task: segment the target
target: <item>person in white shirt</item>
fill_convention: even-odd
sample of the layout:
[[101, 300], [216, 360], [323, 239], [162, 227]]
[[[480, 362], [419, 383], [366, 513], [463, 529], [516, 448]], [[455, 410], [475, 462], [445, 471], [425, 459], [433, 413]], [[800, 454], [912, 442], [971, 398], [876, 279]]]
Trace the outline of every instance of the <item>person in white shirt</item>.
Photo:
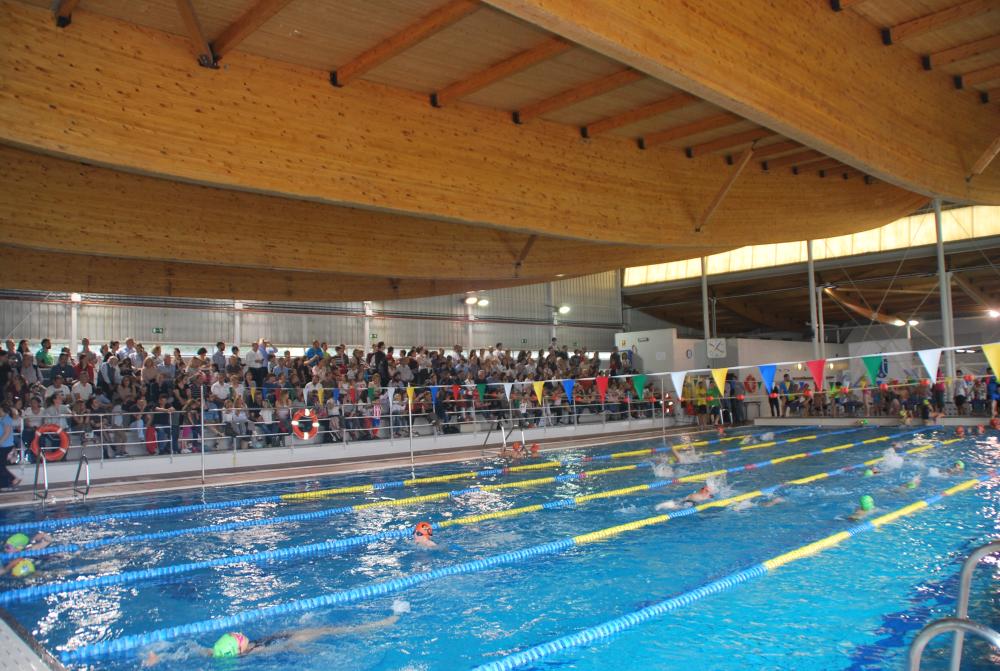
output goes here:
[[243, 363], [249, 371], [258, 387], [262, 387], [264, 380], [264, 375], [266, 371], [265, 359], [262, 353], [258, 342], [253, 342], [250, 349], [246, 354]]
[[227, 382], [224, 373], [216, 373], [215, 380], [211, 387], [212, 400], [216, 405], [216, 407], [221, 407], [226, 401], [230, 399], [231, 391], [231, 385]]
[[119, 360], [126, 358], [131, 358], [136, 352], [134, 338], [127, 338], [124, 345], [115, 353]]
[[94, 386], [90, 383], [88, 374], [85, 372], [81, 372], [79, 380], [73, 384], [71, 391], [74, 399], [85, 403], [94, 395]]
[[322, 383], [319, 375], [314, 374], [311, 382], [306, 383], [303, 389], [304, 396], [303, 400], [309, 405], [311, 402], [312, 394], [316, 392], [318, 400], [319, 391], [322, 387]]
[[55, 395], [61, 395], [63, 402], [72, 398], [72, 392], [71, 388], [63, 383], [63, 377], [60, 375], [56, 375], [53, 381], [53, 384], [46, 388], [45, 395], [46, 402]]
[[953, 388], [953, 395], [958, 416], [963, 416], [967, 414], [967, 400], [970, 394], [969, 384], [967, 383], [961, 370], [957, 370]]

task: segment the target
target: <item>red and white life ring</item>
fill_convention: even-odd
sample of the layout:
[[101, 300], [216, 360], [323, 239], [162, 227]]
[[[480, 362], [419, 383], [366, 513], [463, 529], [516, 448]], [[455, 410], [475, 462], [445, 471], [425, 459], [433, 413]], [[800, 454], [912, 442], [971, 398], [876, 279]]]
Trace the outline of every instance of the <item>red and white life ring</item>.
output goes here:
[[[46, 424], [37, 428], [31, 444], [31, 450], [36, 457], [40, 456], [49, 462], [58, 461], [64, 459], [67, 453], [70, 440], [68, 434], [58, 425], [50, 424]], [[43, 434], [50, 434], [54, 433], [59, 437], [60, 443], [60, 447], [53, 449], [44, 449], [40, 448], [40, 439]]]
[[[292, 428], [295, 435], [302, 440], [307, 440], [311, 439], [317, 435], [319, 428], [319, 424], [313, 411], [308, 408], [299, 410], [293, 417]], [[308, 429], [303, 432], [302, 425], [302, 420], [307, 420], [309, 423]]]

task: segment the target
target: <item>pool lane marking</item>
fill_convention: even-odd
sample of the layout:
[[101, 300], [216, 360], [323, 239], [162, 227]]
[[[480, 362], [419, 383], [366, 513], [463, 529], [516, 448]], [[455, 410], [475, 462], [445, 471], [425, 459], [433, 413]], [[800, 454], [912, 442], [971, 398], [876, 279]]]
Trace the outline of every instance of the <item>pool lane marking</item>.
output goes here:
[[[0, 604], [7, 604], [51, 595], [140, 582], [165, 576], [173, 576], [198, 570], [238, 564], [288, 560], [299, 557], [335, 552], [387, 539], [401, 539], [412, 535], [411, 529], [407, 528], [351, 537], [325, 542], [213, 559], [125, 572], [93, 578], [47, 583], [0, 593]], [[519, 508], [468, 516], [433, 524], [436, 529], [513, 517], [547, 509], [560, 510], [593, 500], [627, 495], [679, 483], [695, 481], [701, 476], [686, 476], [679, 478], [551, 501]], [[624, 532], [667, 521], [679, 513], [674, 513], [640, 520], [573, 537], [575, 544], [580, 545], [613, 536]], [[788, 483], [780, 483], [771, 487], [712, 502], [704, 503], [685, 510], [699, 512], [716, 507], [724, 507], [774, 491]], [[882, 457], [829, 472], [838, 475], [878, 461]], [[802, 458], [819, 455], [821, 451], [802, 453]], [[734, 467], [731, 472], [754, 470], [743, 467]], [[865, 444], [860, 440], [855, 446]]]
[[705, 584], [674, 597], [587, 628], [477, 666], [473, 671], [511, 671], [569, 649], [593, 644], [645, 623], [650, 620], [691, 604], [707, 596], [714, 595], [746, 582], [763, 577], [790, 563], [807, 558], [838, 545], [854, 536], [871, 531], [928, 508], [948, 497], [968, 490], [996, 476], [992, 474], [964, 481], [937, 494], [805, 545]]
[[[512, 563], [518, 563], [540, 556], [558, 555], [576, 547], [669, 520], [696, 514], [710, 507], [704, 504], [590, 533], [558, 540], [408, 576], [259, 609], [244, 611], [219, 618], [175, 626], [90, 644], [62, 652], [60, 657], [64, 663], [78, 663], [126, 652], [158, 642], [171, 640], [184, 636], [198, 635], [226, 630], [237, 630], [250, 623], [270, 618], [302, 613], [324, 607], [337, 606], [387, 595], [445, 577], [475, 573]], [[945, 496], [965, 490], [994, 477], [992, 470], [989, 475], [963, 482], [926, 501], [933, 503]], [[891, 513], [858, 526], [863, 527], [871, 524], [873, 528], [895, 520]], [[786, 563], [792, 560], [794, 551], [768, 561]], [[738, 495], [727, 499], [729, 505], [746, 499], [746, 495]], [[817, 547], [822, 541], [818, 541], [805, 548]], [[915, 503], [900, 510], [909, 511]], [[409, 535], [409, 529], [399, 531]]]
[[[301, 499], [324, 498], [331, 490], [316, 490], [328, 493], [321, 496], [286, 498], [296, 494], [280, 494], [206, 503], [141, 510], [130, 510], [125, 512], [20, 522], [0, 525], [0, 534], [19, 532], [26, 528], [43, 531], [116, 520], [167, 517], [206, 510], [216, 510], [260, 505], [266, 503], [279, 503]], [[493, 468], [456, 474], [464, 478], [504, 476], [509, 473], [525, 471], [537, 468], [539, 463], [505, 468]], [[406, 482], [417, 484], [430, 481], [417, 478], [354, 486], [340, 489], [368, 493], [405, 486]], [[613, 453], [583, 459], [579, 463], [589, 463], [593, 461], [602, 461], [614, 458]], [[808, 430], [806, 426], [794, 426], [771, 433]], [[573, 466], [578, 462], [567, 462], [548, 461], [554, 469], [560, 465]], [[736, 436], [705, 441], [697, 441], [699, 445], [714, 444]], [[669, 452], [671, 447], [651, 448], [652, 453]], [[826, 435], [862, 430], [857, 427], [851, 429], [831, 432]], [[727, 450], [719, 450], [709, 454], [724, 454]], [[446, 481], [436, 479], [447, 476], [433, 476], [438, 483]], [[317, 492], [300, 492], [297, 494], [314, 494]]]
[[[548, 484], [587, 479], [613, 473], [649, 467], [649, 462], [519, 481], [476, 486], [459, 490], [358, 504], [290, 515], [232, 522], [100, 539], [80, 544], [59, 544], [36, 550], [28, 550], [16, 553], [0, 553], [0, 562], [21, 557], [32, 558], [67, 553], [72, 553], [137, 542], [168, 539], [186, 535], [225, 532], [291, 522], [311, 521], [368, 509], [387, 507], [401, 507], [456, 498], [471, 493], [526, 488]], [[719, 474], [754, 469], [763, 464], [772, 465], [799, 458], [813, 453], [802, 453], [788, 457], [699, 474], [693, 474], [666, 481], [666, 485], [700, 481]], [[814, 454], [845, 449], [851, 446], [886, 441], [919, 432], [923, 428], [818, 451]], [[799, 442], [801, 437], [778, 442]]]

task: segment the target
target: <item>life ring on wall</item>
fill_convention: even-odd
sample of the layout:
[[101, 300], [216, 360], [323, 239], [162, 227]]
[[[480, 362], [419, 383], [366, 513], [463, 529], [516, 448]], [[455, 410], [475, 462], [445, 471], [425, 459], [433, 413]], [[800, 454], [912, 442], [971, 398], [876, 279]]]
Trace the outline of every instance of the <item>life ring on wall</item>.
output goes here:
[[[59, 461], [65, 458], [69, 445], [70, 440], [68, 434], [59, 425], [47, 424], [37, 428], [31, 444], [31, 450], [36, 457], [40, 456], [49, 462]], [[57, 449], [40, 449], [40, 439], [43, 434], [51, 434], [54, 433], [59, 437], [60, 445]]]
[[[303, 440], [308, 440], [313, 438], [317, 435], [319, 428], [319, 424], [313, 411], [308, 408], [299, 410], [293, 417], [292, 426], [293, 433], [299, 438]], [[307, 430], [303, 431], [301, 424], [302, 420], [308, 420], [309, 426]]]
[[757, 386], [756, 379], [752, 375], [748, 375], [744, 381], [745, 390], [747, 394], [751, 394], [755, 393]]

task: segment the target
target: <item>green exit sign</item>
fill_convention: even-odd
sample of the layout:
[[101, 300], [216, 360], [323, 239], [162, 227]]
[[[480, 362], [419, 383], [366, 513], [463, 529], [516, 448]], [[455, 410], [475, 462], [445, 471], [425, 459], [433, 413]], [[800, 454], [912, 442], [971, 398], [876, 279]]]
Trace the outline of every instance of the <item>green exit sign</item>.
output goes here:
[[528, 340], [526, 338], [522, 338], [521, 340], [521, 344], [527, 344]]
[[160, 335], [164, 333], [164, 328], [162, 327], [156, 327], [152, 328], [152, 334], [156, 335]]
[[370, 339], [373, 340], [377, 340], [378, 336], [377, 333], [373, 332], [371, 333], [370, 334]]

